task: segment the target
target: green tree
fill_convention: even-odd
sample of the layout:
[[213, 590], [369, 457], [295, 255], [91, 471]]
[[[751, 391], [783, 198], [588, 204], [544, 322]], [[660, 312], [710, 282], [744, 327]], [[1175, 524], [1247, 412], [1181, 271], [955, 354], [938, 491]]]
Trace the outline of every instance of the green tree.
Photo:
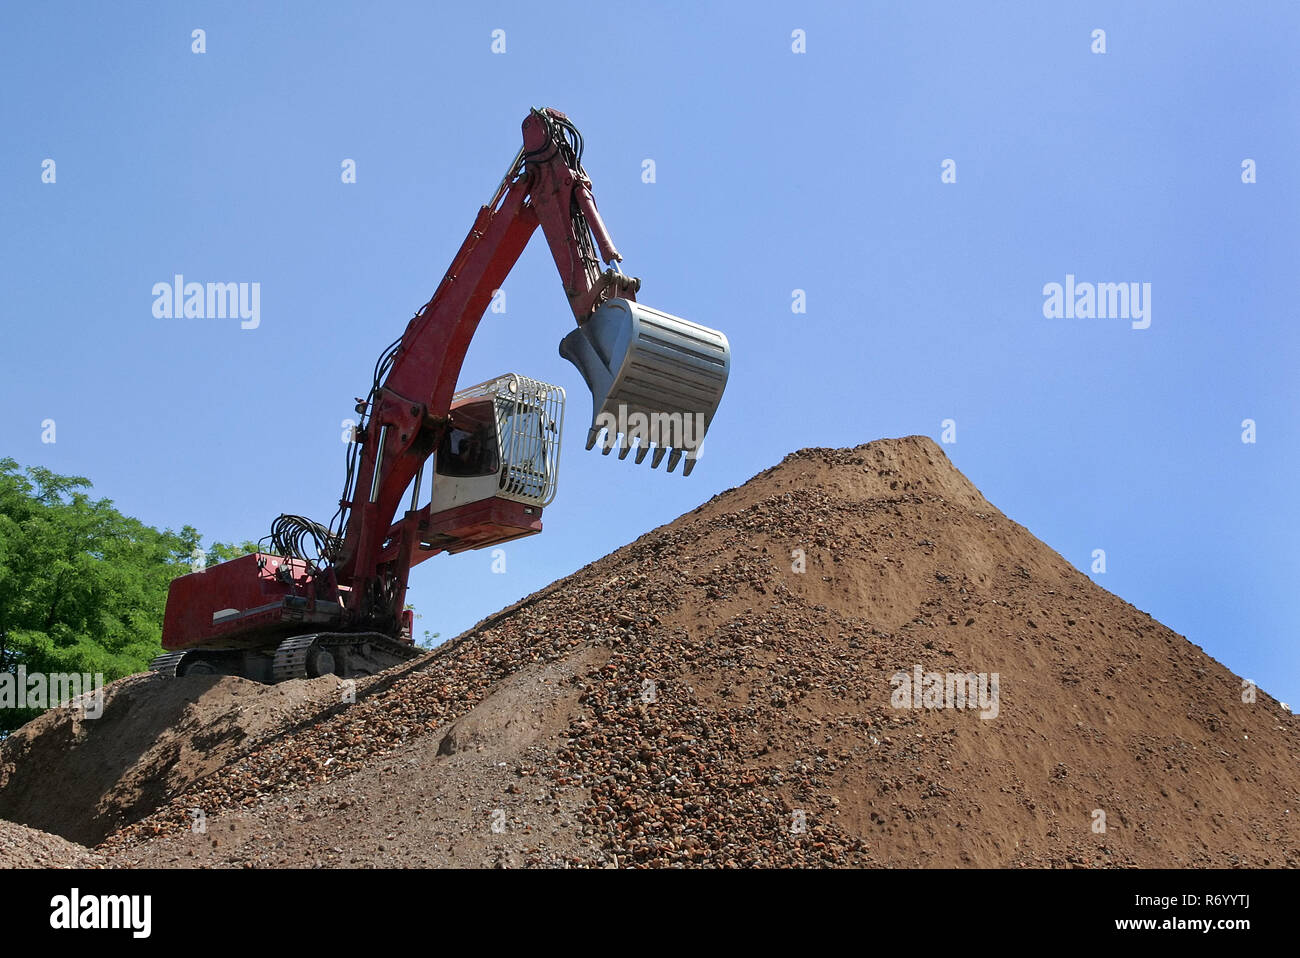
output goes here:
[[246, 555], [262, 551], [258, 543], [247, 540], [238, 545], [219, 542], [215, 542], [208, 546], [202, 557], [208, 567]]
[[[110, 500], [90, 497], [91, 482], [83, 477], [61, 476], [39, 466], [21, 470], [13, 459], [0, 458], [0, 671], [15, 671], [20, 664], [30, 672], [102, 673], [106, 682], [142, 670], [160, 650], [161, 626], [169, 581], [189, 571], [200, 544], [200, 534], [188, 524], [178, 532], [156, 529], [117, 511]], [[35, 716], [37, 710], [0, 709], [0, 734], [12, 730]], [[243, 548], [215, 542], [207, 548], [209, 559], [243, 553]]]

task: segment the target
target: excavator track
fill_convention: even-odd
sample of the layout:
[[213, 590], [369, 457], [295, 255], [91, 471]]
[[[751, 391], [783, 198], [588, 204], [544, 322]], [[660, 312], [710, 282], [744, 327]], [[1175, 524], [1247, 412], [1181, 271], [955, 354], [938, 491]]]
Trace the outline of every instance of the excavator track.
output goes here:
[[275, 651], [272, 669], [274, 683], [307, 677], [307, 656], [320, 637], [314, 634], [290, 637], [281, 642]]
[[171, 677], [175, 677], [182, 660], [186, 654], [185, 650], [163, 653], [150, 661], [149, 670], [158, 673]]
[[294, 679], [313, 678], [332, 673], [344, 679], [370, 675], [419, 656], [421, 651], [412, 645], [400, 642], [380, 633], [319, 633], [292, 637], [281, 642], [274, 654], [272, 677], [275, 683]]
[[241, 650], [194, 648], [164, 653], [151, 660], [150, 671], [171, 677], [194, 674], [211, 675], [231, 675], [271, 684], [296, 679], [315, 678], [333, 674], [340, 678], [357, 678], [372, 675], [419, 656], [422, 650], [379, 633], [310, 633], [285, 639], [272, 650]]
[[192, 675], [244, 675], [251, 678], [259, 677], [246, 674], [247, 662], [243, 652], [239, 650], [216, 648], [191, 648], [162, 654], [151, 661], [149, 670], [172, 677]]

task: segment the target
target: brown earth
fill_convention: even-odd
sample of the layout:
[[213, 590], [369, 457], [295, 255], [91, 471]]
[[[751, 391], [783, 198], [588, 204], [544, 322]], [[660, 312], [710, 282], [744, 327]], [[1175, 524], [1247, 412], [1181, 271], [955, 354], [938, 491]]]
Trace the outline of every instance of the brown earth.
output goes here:
[[103, 866], [103, 856], [80, 845], [49, 833], [0, 819], [0, 869], [33, 868], [96, 868]]
[[[102, 844], [96, 851], [111, 866], [497, 865], [1300, 866], [1300, 742], [1292, 716], [1266, 693], [1242, 703], [1242, 681], [1189, 642], [1101, 588], [988, 503], [930, 440], [913, 436], [845, 450], [808, 449], [480, 624], [429, 655], [358, 685], [355, 705], [342, 703], [333, 679], [267, 688], [239, 681], [124, 679], [96, 723], [50, 712], [0, 745], [0, 816]], [[923, 672], [999, 675], [997, 708], [894, 708], [892, 676]], [[113, 703], [131, 703], [110, 726]]]
[[316, 720], [323, 705], [338, 701], [335, 680], [315, 680], [270, 686], [231, 677], [190, 677], [169, 681], [159, 675], [143, 673], [111, 684], [104, 689], [102, 713], [93, 719], [77, 708], [53, 709], [15, 732], [0, 745], [0, 817], [91, 844], [150, 812], [179, 791], [228, 764], [254, 742], [285, 733], [303, 719]]

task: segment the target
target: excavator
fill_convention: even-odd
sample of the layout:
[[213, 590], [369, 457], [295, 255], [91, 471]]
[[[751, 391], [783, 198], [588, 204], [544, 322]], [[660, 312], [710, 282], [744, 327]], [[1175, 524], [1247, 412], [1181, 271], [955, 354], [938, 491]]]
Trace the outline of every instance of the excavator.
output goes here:
[[469, 344], [489, 304], [539, 226], [544, 235], [577, 325], [561, 338], [560, 354], [576, 366], [593, 397], [593, 414], [586, 445], [659, 466], [666, 454], [670, 473], [684, 458], [683, 475], [691, 473], [730, 374], [730, 345], [724, 333], [638, 303], [641, 281], [621, 271], [622, 259], [596, 208], [591, 181], [583, 167], [584, 140], [566, 114], [540, 107], [523, 119], [522, 144], [489, 202], [483, 206], [435, 292], [376, 362], [368, 395], [355, 403], [359, 419], [348, 444], [343, 494], [328, 526], [297, 515], [280, 515], [256, 552], [178, 577], [171, 582], [164, 618], [163, 649], [150, 668], [166, 675], [236, 675], [268, 683], [332, 675], [345, 679], [371, 675], [417, 656], [406, 595], [411, 567], [437, 554], [485, 548], [541, 532], [543, 511], [555, 495], [566, 392], [563, 387], [511, 373], [457, 391], [458, 378]]

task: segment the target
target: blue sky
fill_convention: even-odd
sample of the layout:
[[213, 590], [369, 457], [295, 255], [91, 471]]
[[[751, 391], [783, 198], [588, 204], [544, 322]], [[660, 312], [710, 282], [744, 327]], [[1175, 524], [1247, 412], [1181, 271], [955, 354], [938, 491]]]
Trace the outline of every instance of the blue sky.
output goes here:
[[[508, 546], [506, 575], [492, 575], [489, 552], [431, 559], [412, 574], [420, 627], [448, 635], [770, 466], [791, 450], [957, 428], [947, 454], [992, 502], [1085, 571], [1104, 548], [1108, 571], [1093, 578], [1285, 701], [1300, 701], [1296, 614], [1297, 327], [1296, 308], [1299, 9], [1293, 4], [651, 4], [554, 4], [8, 4], [0, 16], [0, 260], [3, 264], [0, 454], [89, 478], [124, 511], [159, 526], [195, 525], [211, 538], [259, 538], [279, 511], [330, 517], [342, 482], [341, 422], [367, 387], [374, 358], [428, 297], [519, 144], [519, 123], [533, 104], [564, 109], [583, 131], [598, 204], [648, 304], [726, 330], [733, 347], [732, 377], [702, 459], [689, 481], [582, 451], [587, 392], [555, 346], [572, 321], [540, 236], [506, 283], [508, 313], [487, 316], [468, 355], [463, 384], [513, 370], [567, 386], [571, 413], [558, 495], [541, 536]], [[155, 319], [151, 287], [178, 272], [193, 280], [261, 283], [261, 322]], [[1151, 283], [1151, 327], [1139, 330], [1123, 319], [1044, 318], [1043, 286], [1078, 281]], [[357, 183], [340, 183], [343, 159], [356, 160]], [[806, 291], [807, 313], [792, 313], [792, 290]], [[191, 52], [193, 29], [206, 30], [206, 53]], [[57, 442], [41, 443], [44, 419], [56, 420]], [[1242, 443], [1242, 420], [1256, 421], [1257, 442]], [[1091, 53], [1094, 29], [1106, 30], [1106, 53]], [[505, 30], [506, 53], [492, 54], [492, 30]], [[1256, 161], [1257, 183], [1241, 182], [1245, 158]], [[44, 159], [56, 161], [56, 183], [41, 183]], [[940, 182], [944, 159], [956, 162], [956, 183]], [[806, 54], [791, 51], [793, 30], [806, 31]], [[656, 161], [656, 183], [641, 182], [645, 158]]]

